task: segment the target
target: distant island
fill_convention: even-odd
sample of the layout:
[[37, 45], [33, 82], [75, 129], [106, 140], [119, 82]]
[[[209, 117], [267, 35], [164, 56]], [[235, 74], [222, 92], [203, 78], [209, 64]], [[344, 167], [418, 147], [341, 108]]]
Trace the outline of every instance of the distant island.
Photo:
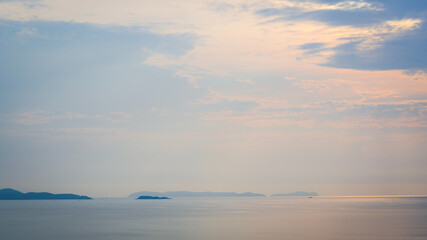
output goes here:
[[136, 199], [152, 199], [156, 200], [167, 199], [172, 199], [168, 197], [149, 196], [140, 196]]
[[270, 196], [274, 197], [293, 196], [319, 196], [319, 194], [315, 192], [310, 192], [296, 191], [298, 192], [290, 193], [283, 193], [273, 194]]
[[0, 189], [0, 200], [64, 200], [71, 199], [82, 200], [86, 200], [93, 199], [87, 196], [83, 196], [72, 194], [54, 194], [46, 192], [33, 192], [23, 193], [19, 191], [10, 188]]
[[246, 193], [224, 192], [201, 192], [179, 191], [159, 192], [155, 192], [143, 191], [142, 192], [138, 192], [130, 194], [128, 197], [129, 198], [137, 199], [140, 196], [149, 196], [170, 197], [175, 197], [173, 198], [180, 197], [265, 197], [265, 195], [263, 194], [247, 192]]

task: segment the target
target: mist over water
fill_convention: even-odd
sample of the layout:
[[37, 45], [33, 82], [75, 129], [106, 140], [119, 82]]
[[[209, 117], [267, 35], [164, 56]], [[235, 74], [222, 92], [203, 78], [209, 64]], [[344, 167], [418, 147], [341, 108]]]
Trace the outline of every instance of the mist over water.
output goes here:
[[115, 239], [126, 240], [161, 240], [188, 240], [205, 239], [212, 240], [227, 239], [231, 240], [250, 239], [276, 240], [283, 239], [305, 240], [310, 239], [328, 240], [333, 239], [427, 239], [427, 198], [412, 199], [394, 198], [353, 198], [349, 199], [331, 198], [312, 198], [285, 197], [284, 198], [179, 198], [167, 200], [98, 199], [86, 201], [51, 200], [5, 201], [0, 201], [0, 239], [17, 240], [27, 239], [36, 240], [111, 240]]

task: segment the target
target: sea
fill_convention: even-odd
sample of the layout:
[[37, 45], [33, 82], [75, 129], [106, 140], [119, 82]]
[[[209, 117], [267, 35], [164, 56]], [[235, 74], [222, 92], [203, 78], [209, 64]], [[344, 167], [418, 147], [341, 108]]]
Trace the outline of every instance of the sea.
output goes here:
[[305, 197], [247, 198], [179, 198], [167, 200], [101, 199], [87, 200], [0, 200], [0, 240], [6, 240], [332, 240], [369, 239], [398, 240], [427, 239], [427, 198], [337, 198]]

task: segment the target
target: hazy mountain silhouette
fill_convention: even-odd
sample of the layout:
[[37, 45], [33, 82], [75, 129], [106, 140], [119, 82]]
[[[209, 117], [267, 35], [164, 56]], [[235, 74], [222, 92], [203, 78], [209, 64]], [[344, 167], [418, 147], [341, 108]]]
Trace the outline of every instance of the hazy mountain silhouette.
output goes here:
[[290, 193], [283, 193], [273, 194], [270, 196], [274, 197], [289, 196], [319, 196], [319, 194], [315, 192], [310, 192], [296, 191], [298, 192]]
[[54, 194], [46, 192], [33, 192], [23, 193], [19, 191], [10, 188], [0, 189], [0, 200], [46, 200], [55, 199], [59, 200], [72, 199], [80, 199], [82, 200], [93, 199], [87, 196], [83, 196], [72, 194]]
[[168, 197], [149, 196], [140, 196], [136, 199], [153, 199], [157, 200], [166, 199], [172, 199]]
[[155, 192], [143, 191], [142, 192], [138, 192], [130, 194], [127, 198], [137, 198], [142, 195], [147, 196], [173, 197], [265, 197], [265, 195], [263, 194], [247, 192], [246, 193], [224, 192], [201, 192], [179, 191], [159, 192]]

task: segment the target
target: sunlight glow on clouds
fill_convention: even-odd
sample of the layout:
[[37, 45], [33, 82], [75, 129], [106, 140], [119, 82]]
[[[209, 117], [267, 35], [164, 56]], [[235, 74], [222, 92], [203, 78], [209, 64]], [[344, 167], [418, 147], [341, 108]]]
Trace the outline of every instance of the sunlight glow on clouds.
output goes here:
[[319, 3], [306, 1], [290, 0], [274, 0], [273, 3], [273, 7], [281, 8], [285, 7], [294, 8], [304, 11], [309, 12], [309, 11], [330, 10], [355, 11], [355, 10], [376, 11], [383, 11], [382, 8], [371, 3], [363, 1], [342, 1], [335, 4]]
[[398, 20], [387, 21], [371, 29], [366, 30], [366, 32], [362, 32], [359, 36], [367, 36], [372, 35], [365, 40], [367, 41], [362, 42], [359, 46], [359, 50], [363, 51], [364, 49], [368, 49], [372, 50], [372, 49], [380, 46], [382, 42], [398, 37], [408, 31], [414, 30], [420, 27], [421, 19], [404, 19]]

